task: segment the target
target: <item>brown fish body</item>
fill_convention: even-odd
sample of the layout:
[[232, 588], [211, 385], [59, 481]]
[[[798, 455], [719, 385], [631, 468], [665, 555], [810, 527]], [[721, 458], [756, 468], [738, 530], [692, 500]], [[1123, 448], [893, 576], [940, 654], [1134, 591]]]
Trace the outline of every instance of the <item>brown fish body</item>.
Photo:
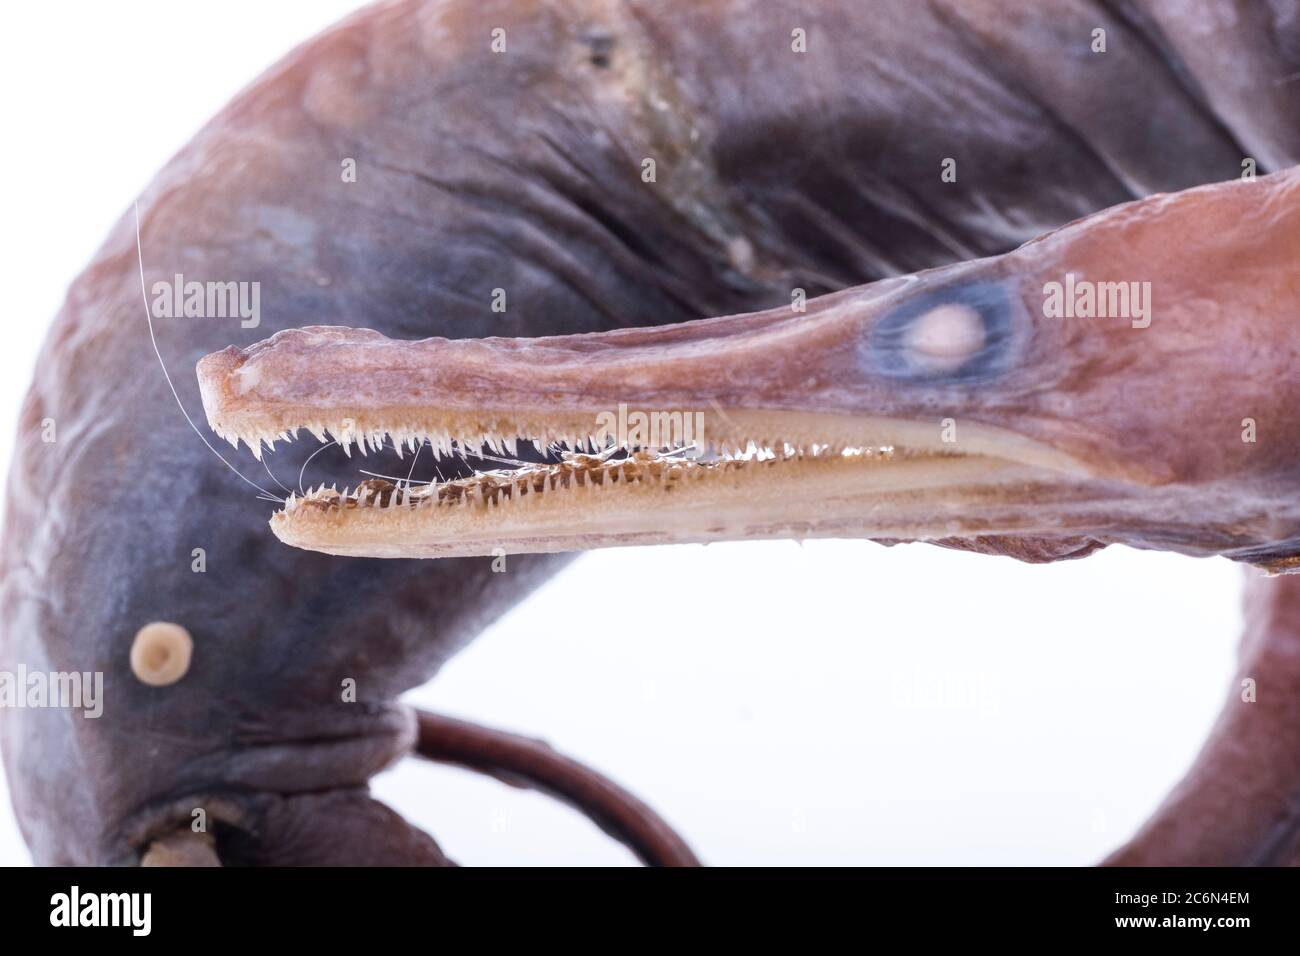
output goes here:
[[[366, 793], [369, 776], [416, 746], [416, 719], [395, 698], [428, 678], [481, 628], [559, 566], [553, 557], [519, 558], [510, 575], [491, 575], [486, 561], [346, 560], [283, 547], [266, 533], [264, 509], [189, 431], [155, 365], [141, 298], [175, 279], [260, 282], [260, 321], [154, 319], [159, 348], [186, 407], [197, 416], [199, 389], [186, 373], [202, 356], [306, 325], [366, 327], [392, 339], [565, 335], [755, 313], [867, 282], [999, 254], [1078, 217], [1145, 195], [1234, 178], [1250, 156], [1264, 173], [1300, 162], [1299, 87], [1264, 82], [1297, 71], [1293, 4], [1229, 4], [1237, 19], [1210, 24], [1162, 3], [1114, 12], [1088, 3], [1040, 4], [1010, 22], [986, 2], [878, 5], [514, 3], [490, 1], [377, 5], [297, 50], [223, 110], [140, 197], [140, 263], [133, 220], [124, 218], [73, 288], [44, 349], [22, 417], [4, 524], [0, 666], [105, 673], [104, 719], [49, 709], [0, 713], [0, 736], [17, 817], [38, 863], [125, 863], [205, 809], [224, 862], [443, 862], [438, 846]], [[1116, 470], [1148, 468], [1151, 481], [1224, 475], [1224, 498], [1243, 488], [1272, 507], [1292, 461], [1261, 440], [1254, 469], [1224, 473], [1218, 419], [1212, 435], [1161, 433], [1159, 377], [1206, 344], [1180, 353], [1172, 324], [1166, 353], [1132, 353], [1141, 432], [1068, 432], [1069, 408], [1014, 423]], [[1214, 227], [1161, 231], [1160, 218], [1128, 224], [1088, 258], [1109, 263], [1120, 240], [1211, 291], [1219, 260], [1246, 234], [1227, 199]], [[1294, 366], [1265, 327], [1241, 324], [1241, 362], [1264, 364], [1256, 386], [1236, 382], [1222, 420], [1255, 415], [1265, 436], [1285, 414]], [[131, 671], [132, 638], [155, 620], [181, 624], [194, 639], [189, 669], [177, 683], [151, 687]], [[1221, 550], [1286, 540], [1290, 512], [1267, 534], [1260, 506], [1224, 534]], [[1075, 399], [1099, 427], [1126, 421], [1104, 389]], [[1178, 405], [1182, 418], [1205, 414], [1226, 375]], [[298, 471], [315, 449], [298, 444], [276, 459], [280, 475]], [[1230, 70], [1198, 33], [1204, 28], [1230, 42]], [[1273, 301], [1271, 264], [1243, 294]], [[988, 418], [1014, 414], [1011, 393], [986, 397]], [[1257, 797], [1261, 807], [1295, 780], [1282, 775]], [[1109, 29], [1106, 55], [1089, 51], [1097, 22]], [[41, 443], [40, 423], [57, 420], [61, 442]], [[314, 460], [325, 472], [346, 462], [333, 451]], [[340, 699], [344, 680], [357, 679], [358, 702]], [[956, 159], [956, 182], [940, 179], [946, 158]], [[206, 553], [206, 572], [192, 570], [195, 548]], [[1064, 368], [1038, 357], [1035, 375]]]

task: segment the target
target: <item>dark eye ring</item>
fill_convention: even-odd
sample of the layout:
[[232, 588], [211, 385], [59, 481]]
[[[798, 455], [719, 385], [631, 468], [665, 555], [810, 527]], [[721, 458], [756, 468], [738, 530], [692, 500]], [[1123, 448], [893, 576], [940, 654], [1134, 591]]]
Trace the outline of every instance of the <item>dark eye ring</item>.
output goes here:
[[966, 382], [996, 376], [1008, 365], [1012, 327], [1012, 302], [1002, 281], [977, 281], [928, 291], [903, 303], [884, 315], [868, 333], [867, 357], [878, 375], [927, 383]]

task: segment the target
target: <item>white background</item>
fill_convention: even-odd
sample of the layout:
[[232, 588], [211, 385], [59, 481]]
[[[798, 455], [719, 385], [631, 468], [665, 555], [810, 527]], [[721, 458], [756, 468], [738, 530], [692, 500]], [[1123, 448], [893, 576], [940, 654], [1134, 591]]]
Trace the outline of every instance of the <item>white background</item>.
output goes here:
[[[713, 863], [1090, 863], [1129, 835], [1191, 761], [1228, 687], [1238, 623], [1239, 572], [1226, 563], [1110, 549], [1083, 561], [1041, 568], [916, 545], [887, 549], [864, 542], [782, 542], [631, 550], [587, 555], [484, 635], [413, 701], [543, 738], [612, 775], [656, 807]], [[0, 448], [7, 474], [14, 422], [41, 341], [69, 283], [149, 178], [228, 98], [285, 52], [355, 6], [345, 0], [104, 3], [10, 4], [0, 38], [5, 229], [0, 230], [4, 345], [0, 352]], [[631, 856], [576, 814], [543, 798], [464, 773], [407, 762], [377, 778], [375, 791], [436, 835], [454, 858], [468, 864], [629, 863]], [[28, 861], [4, 794], [0, 799], [0, 863]]]

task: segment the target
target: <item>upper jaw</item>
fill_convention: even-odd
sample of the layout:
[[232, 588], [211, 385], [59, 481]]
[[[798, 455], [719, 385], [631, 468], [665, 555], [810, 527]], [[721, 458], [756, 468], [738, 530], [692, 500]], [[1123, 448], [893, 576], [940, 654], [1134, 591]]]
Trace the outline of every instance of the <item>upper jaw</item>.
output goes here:
[[[393, 340], [371, 330], [321, 326], [286, 330], [245, 349], [230, 347], [200, 360], [198, 374], [205, 411], [212, 428], [236, 445], [243, 440], [257, 454], [303, 429], [365, 454], [386, 444], [412, 449], [427, 440], [436, 454], [476, 449], [483, 444], [512, 453], [517, 440], [594, 450], [637, 438], [638, 413], [672, 431], [682, 418], [696, 430], [641, 445], [665, 447], [691, 442], [730, 452], [753, 444], [780, 452], [784, 444], [807, 450], [814, 444], [841, 448], [906, 447], [909, 451], [989, 456], [1074, 474], [1092, 474], [1107, 466], [1027, 433], [993, 413], [981, 415], [981, 392], [997, 393], [988, 383], [957, 378], [932, 389], [888, 370], [872, 333], [879, 317], [906, 303], [914, 277], [879, 283], [812, 301], [804, 314], [785, 308], [668, 326], [527, 339]], [[948, 413], [962, 420], [959, 432], [944, 428]], [[1024, 313], [1013, 297], [1007, 308]]]

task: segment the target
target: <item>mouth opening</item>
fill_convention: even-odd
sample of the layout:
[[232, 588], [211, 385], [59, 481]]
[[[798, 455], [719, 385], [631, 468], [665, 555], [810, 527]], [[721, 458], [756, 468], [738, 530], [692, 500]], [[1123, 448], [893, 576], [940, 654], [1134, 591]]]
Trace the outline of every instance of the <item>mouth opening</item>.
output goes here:
[[[1061, 472], [1070, 464], [1054, 452], [1007, 435], [983, 430], [964, 438], [961, 451], [934, 442], [930, 425], [835, 416], [722, 411], [732, 438], [648, 445], [600, 431], [579, 437], [552, 429], [475, 430], [473, 438], [452, 439], [446, 430], [355, 428], [354, 419], [224, 436], [262, 452], [306, 429], [323, 442], [378, 459], [359, 481], [318, 485], [291, 495], [271, 519], [271, 530], [286, 544], [332, 554], [373, 557], [437, 557], [580, 550], [615, 546], [763, 538], [867, 537], [919, 539], [1024, 531], [1024, 512], [1008, 502], [1008, 488], [1042, 498], [1059, 492]], [[782, 438], [749, 439], [740, 428], [760, 421], [771, 428], [786, 423]], [[443, 479], [441, 464], [464, 470], [470, 462], [472, 474]], [[538, 461], [517, 457], [535, 451]]]
[[[741, 448], [702, 448], [695, 444], [650, 448], [628, 444], [612, 444], [601, 450], [571, 450], [562, 446], [546, 448], [539, 439], [533, 444], [551, 460], [536, 462], [509, 459], [478, 450], [470, 453], [453, 445], [452, 456], [459, 450], [461, 460], [496, 460], [508, 467], [474, 469], [472, 476], [441, 480], [414, 480], [410, 477], [374, 475], [353, 486], [320, 485], [301, 496], [291, 494], [283, 513], [302, 507], [326, 512], [362, 508], [480, 507], [486, 509], [500, 507], [533, 495], [606, 490], [639, 485], [656, 486], [665, 494], [696, 481], [717, 481], [749, 468], [750, 472], [804, 465], [835, 465], [838, 458], [847, 461], [886, 461], [911, 453], [891, 447], [837, 448], [828, 444], [761, 446], [751, 441]], [[504, 438], [488, 447], [506, 447], [515, 443]], [[415, 446], [416, 453], [435, 446], [427, 442]]]

